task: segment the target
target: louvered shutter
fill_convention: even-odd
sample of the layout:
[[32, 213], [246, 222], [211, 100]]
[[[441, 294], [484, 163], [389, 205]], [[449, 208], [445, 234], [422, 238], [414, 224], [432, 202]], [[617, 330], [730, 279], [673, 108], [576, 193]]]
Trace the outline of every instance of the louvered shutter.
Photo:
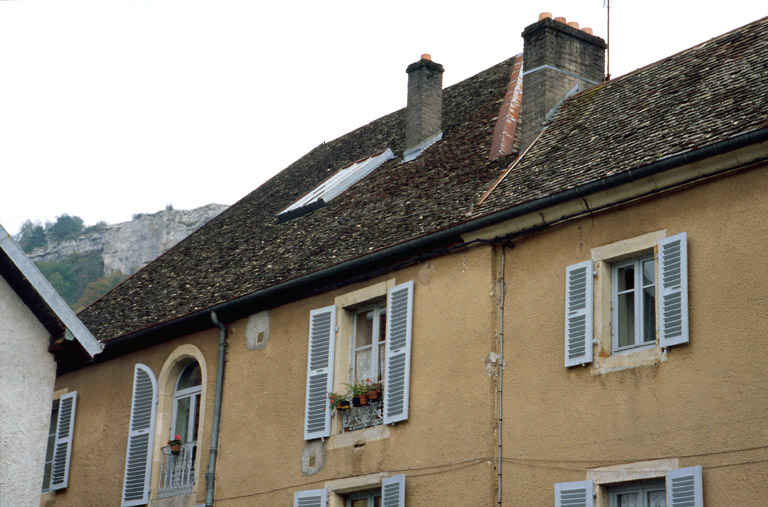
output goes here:
[[387, 309], [385, 390], [383, 423], [388, 424], [408, 419], [411, 344], [413, 305], [413, 280], [394, 287], [388, 291]]
[[149, 497], [153, 444], [157, 398], [157, 384], [154, 374], [147, 366], [140, 364], [135, 365], [131, 413], [122, 498], [122, 507], [148, 504]]
[[307, 375], [307, 386], [305, 412], [305, 425], [304, 436], [305, 440], [330, 436], [331, 412], [329, 405], [328, 393], [332, 391], [335, 341], [336, 315], [336, 305], [310, 311], [309, 343]]
[[62, 396], [59, 401], [59, 409], [51, 474], [50, 490], [56, 490], [64, 489], [68, 486], [68, 482], [76, 408], [77, 396], [77, 391]]
[[401, 474], [392, 477], [382, 478], [382, 496], [381, 503], [382, 507], [405, 507], [405, 475]]
[[689, 342], [688, 321], [688, 291], [687, 268], [687, 237], [685, 232], [659, 241], [658, 247], [659, 263], [659, 308], [660, 324], [659, 328], [660, 346], [666, 347]]
[[327, 507], [327, 489], [318, 489], [316, 490], [311, 490], [296, 492], [294, 495], [294, 507]]
[[702, 466], [695, 466], [681, 469], [671, 470], [667, 472], [666, 481], [666, 501], [667, 507], [703, 507]]
[[560, 483], [555, 485], [555, 507], [594, 507], [594, 501], [593, 492], [594, 488], [593, 481], [579, 481], [577, 482]]
[[565, 327], [565, 367], [592, 363], [593, 345], [593, 262], [589, 260], [569, 266], [566, 270], [566, 304]]

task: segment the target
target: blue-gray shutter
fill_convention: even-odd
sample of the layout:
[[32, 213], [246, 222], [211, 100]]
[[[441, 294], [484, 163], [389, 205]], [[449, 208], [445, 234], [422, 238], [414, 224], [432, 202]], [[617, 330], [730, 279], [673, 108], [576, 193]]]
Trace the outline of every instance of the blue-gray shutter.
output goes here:
[[60, 398], [52, 467], [50, 489], [55, 490], [65, 489], [68, 485], [68, 482], [76, 408], [77, 396], [77, 392], [75, 391], [64, 395]]
[[304, 440], [330, 436], [331, 412], [329, 405], [328, 393], [333, 390], [333, 376], [337, 306], [331, 306], [310, 311], [310, 317], [306, 398]]
[[395, 286], [388, 291], [386, 337], [386, 362], [383, 424], [388, 424], [408, 419], [411, 344], [412, 330], [413, 300], [414, 281], [410, 281], [403, 284]]
[[299, 491], [294, 494], [294, 507], [327, 507], [327, 498], [328, 494], [326, 489], [318, 489], [316, 490]]
[[150, 368], [142, 364], [136, 364], [135, 367], [130, 420], [121, 506], [125, 507], [148, 504], [149, 498], [153, 445], [157, 399], [157, 383], [154, 375]]
[[593, 356], [593, 262], [589, 260], [566, 267], [566, 301], [565, 330], [565, 366], [567, 367], [591, 363]]
[[559, 483], [555, 485], [555, 507], [594, 507], [594, 498], [593, 494], [594, 486], [593, 481], [579, 481], [577, 482]]
[[658, 247], [659, 265], [659, 327], [660, 347], [666, 347], [689, 342], [688, 317], [687, 243], [686, 233], [681, 233], [659, 241]]
[[702, 466], [695, 466], [686, 468], [667, 471], [666, 482], [666, 503], [667, 507], [703, 507]]
[[405, 507], [405, 474], [401, 474], [392, 477], [382, 478], [382, 494], [381, 503], [382, 507]]

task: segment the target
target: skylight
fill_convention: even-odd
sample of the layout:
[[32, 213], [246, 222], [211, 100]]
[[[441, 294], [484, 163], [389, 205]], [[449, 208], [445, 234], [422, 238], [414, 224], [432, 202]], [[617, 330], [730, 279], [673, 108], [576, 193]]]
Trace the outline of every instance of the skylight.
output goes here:
[[352, 185], [372, 172], [387, 161], [393, 159], [394, 155], [391, 149], [387, 148], [386, 150], [368, 158], [360, 160], [342, 168], [311, 191], [278, 214], [282, 222], [318, 208], [339, 195]]

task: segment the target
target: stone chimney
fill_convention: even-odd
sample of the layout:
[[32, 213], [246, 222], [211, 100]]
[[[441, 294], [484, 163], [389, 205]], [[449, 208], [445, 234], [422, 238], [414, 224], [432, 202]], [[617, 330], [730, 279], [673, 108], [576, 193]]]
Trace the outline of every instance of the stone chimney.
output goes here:
[[524, 53], [523, 92], [521, 116], [521, 146], [523, 150], [537, 136], [545, 124], [556, 112], [561, 103], [573, 93], [604, 82], [604, 72], [606, 43], [600, 38], [591, 34], [592, 30], [588, 27], [580, 30], [576, 22], [566, 23], [565, 18], [552, 18], [550, 13], [542, 13], [537, 22], [525, 28], [522, 34], [524, 41]]
[[440, 138], [442, 134], [441, 128], [442, 106], [442, 84], [443, 66], [432, 61], [430, 54], [423, 54], [420, 60], [408, 66], [406, 70], [408, 77], [405, 144], [404, 160], [407, 161], [417, 157], [421, 151]]

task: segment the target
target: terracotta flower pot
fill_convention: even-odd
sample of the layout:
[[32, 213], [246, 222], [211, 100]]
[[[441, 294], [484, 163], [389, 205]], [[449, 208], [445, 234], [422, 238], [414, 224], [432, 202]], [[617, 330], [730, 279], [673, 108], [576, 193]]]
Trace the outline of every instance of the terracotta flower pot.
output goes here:
[[178, 455], [180, 452], [180, 444], [171, 444], [170, 446], [171, 450], [171, 454], [176, 455]]
[[359, 396], [359, 402], [361, 406], [363, 406], [368, 405], [369, 401], [369, 397], [368, 394], [364, 394]]
[[376, 401], [380, 399], [381, 395], [381, 391], [379, 390], [373, 390], [368, 392], [368, 397], [370, 401]]

